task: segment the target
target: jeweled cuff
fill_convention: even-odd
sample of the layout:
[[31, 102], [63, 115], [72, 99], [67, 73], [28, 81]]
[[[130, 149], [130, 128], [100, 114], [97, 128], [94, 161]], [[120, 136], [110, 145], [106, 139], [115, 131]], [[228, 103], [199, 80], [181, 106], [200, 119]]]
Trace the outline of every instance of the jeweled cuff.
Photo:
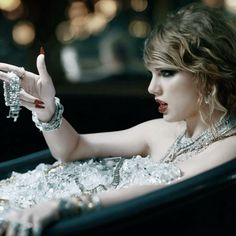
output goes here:
[[91, 194], [87, 193], [81, 193], [83, 194], [77, 196], [75, 194], [68, 198], [63, 198], [59, 199], [59, 203], [58, 208], [59, 217], [66, 217], [93, 211], [96, 210], [101, 209], [101, 203], [100, 198], [96, 195]]
[[32, 119], [34, 122], [37, 128], [41, 131], [47, 131], [45, 132], [51, 131], [57, 129], [61, 126], [62, 120], [62, 115], [64, 111], [64, 106], [60, 103], [60, 99], [56, 97], [55, 98], [55, 103], [56, 107], [55, 112], [51, 120], [47, 122], [43, 122], [38, 119], [37, 114], [36, 112], [32, 112]]

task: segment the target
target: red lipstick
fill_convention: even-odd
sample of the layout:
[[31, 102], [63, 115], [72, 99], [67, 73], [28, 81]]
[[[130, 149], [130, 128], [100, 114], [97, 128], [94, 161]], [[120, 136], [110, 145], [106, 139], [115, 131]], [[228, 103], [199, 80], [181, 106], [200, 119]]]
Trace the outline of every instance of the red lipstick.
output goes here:
[[158, 109], [160, 113], [165, 113], [168, 107], [168, 104], [158, 99], [154, 99], [158, 102], [156, 103], [159, 103], [159, 105]]

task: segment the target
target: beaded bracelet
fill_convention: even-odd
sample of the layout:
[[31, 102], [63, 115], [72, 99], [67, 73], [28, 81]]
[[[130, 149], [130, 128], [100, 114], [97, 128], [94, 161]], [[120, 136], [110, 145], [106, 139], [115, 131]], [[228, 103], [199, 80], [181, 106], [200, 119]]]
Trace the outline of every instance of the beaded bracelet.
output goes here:
[[76, 195], [72, 195], [71, 198], [61, 198], [59, 201], [59, 206], [58, 208], [60, 217], [66, 217], [84, 213], [92, 211], [101, 208], [101, 202], [98, 196], [87, 193], [84, 193], [78, 196]]
[[5, 105], [10, 107], [9, 114], [7, 117], [8, 118], [13, 118], [14, 120], [14, 122], [16, 122], [19, 116], [19, 113], [21, 109], [20, 106], [20, 100], [19, 95], [21, 87], [20, 84], [20, 78], [13, 72], [8, 72], [8, 75], [10, 78], [9, 82], [4, 81], [3, 83], [4, 93]]
[[59, 217], [62, 218], [68, 217], [79, 214], [80, 213], [79, 208], [77, 208], [73, 202], [68, 200], [69, 199], [63, 198], [62, 197], [59, 201], [58, 209]]
[[60, 99], [56, 97], [55, 96], [55, 101], [56, 109], [54, 114], [51, 120], [47, 122], [43, 122], [38, 119], [36, 112], [32, 112], [32, 119], [34, 122], [37, 128], [41, 131], [46, 131], [46, 132], [54, 130], [60, 127], [62, 122], [62, 116], [64, 109], [64, 108], [62, 104], [60, 104]]
[[74, 198], [76, 202], [78, 207], [80, 208], [82, 212], [86, 212], [96, 210], [101, 208], [101, 203], [100, 198], [96, 195], [85, 192], [78, 196], [73, 195]]

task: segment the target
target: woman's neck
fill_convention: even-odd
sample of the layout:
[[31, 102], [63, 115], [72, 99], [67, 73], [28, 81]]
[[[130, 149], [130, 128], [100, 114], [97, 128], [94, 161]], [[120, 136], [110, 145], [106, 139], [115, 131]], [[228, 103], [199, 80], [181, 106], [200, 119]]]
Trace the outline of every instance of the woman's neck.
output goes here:
[[[191, 117], [185, 120], [186, 124], [186, 136], [189, 137], [195, 137], [202, 133], [202, 132], [208, 128], [209, 128], [209, 124], [208, 124], [202, 120], [201, 115], [200, 117], [200, 113], [198, 116]], [[213, 124], [219, 121], [223, 114], [222, 112], [216, 111], [212, 114], [211, 122], [213, 123]]]

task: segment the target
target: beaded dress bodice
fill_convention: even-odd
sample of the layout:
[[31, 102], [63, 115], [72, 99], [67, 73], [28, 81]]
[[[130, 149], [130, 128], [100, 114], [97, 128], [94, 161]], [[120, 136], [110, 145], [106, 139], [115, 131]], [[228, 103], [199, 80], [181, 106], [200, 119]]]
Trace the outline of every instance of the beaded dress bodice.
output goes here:
[[197, 136], [192, 138], [186, 137], [186, 131], [179, 135], [175, 141], [170, 147], [165, 155], [161, 160], [161, 162], [172, 163], [177, 163], [185, 161], [195, 156], [199, 153], [206, 149], [210, 144], [228, 137], [236, 135], [236, 130], [235, 132], [236, 124], [236, 116], [227, 116], [218, 121], [214, 126], [215, 127], [210, 127], [205, 130]]
[[130, 158], [115, 157], [98, 159], [94, 158], [84, 161], [77, 161], [66, 163], [62, 163], [58, 161], [50, 165], [41, 163], [36, 168], [25, 173], [20, 173], [12, 172], [11, 177], [0, 181], [0, 214], [2, 214], [10, 208], [19, 209], [23, 209], [49, 199], [65, 197], [75, 194], [79, 194], [83, 192], [95, 193], [112, 189], [117, 189], [127, 187], [131, 185], [162, 184], [166, 184], [170, 183], [174, 180], [179, 178], [183, 175], [182, 171], [178, 168], [177, 163], [185, 161], [195, 156], [202, 151], [212, 143], [216, 141], [235, 134], [232, 130], [236, 127], [236, 117], [227, 117], [215, 124], [214, 132], [210, 129], [205, 130], [202, 134], [192, 139], [186, 138], [184, 133], [179, 135], [164, 157], [158, 162], [152, 160], [150, 156], [145, 157], [137, 156]]
[[166, 184], [177, 178], [181, 177], [181, 172], [179, 168], [170, 163], [158, 163], [151, 160], [149, 156], [144, 158], [140, 156], [136, 156], [129, 159], [119, 157], [98, 159], [92, 159], [85, 161], [77, 161], [66, 163], [61, 163], [58, 161], [51, 165], [43, 164], [38, 165], [34, 170], [23, 173], [19, 173], [13, 172], [10, 178], [0, 181], [0, 213], [4, 211], [8, 208], [25, 208], [49, 199], [65, 197], [74, 194], [79, 194], [83, 192], [89, 192], [94, 193], [104, 191], [110, 189], [127, 187], [131, 185], [160, 184]]

